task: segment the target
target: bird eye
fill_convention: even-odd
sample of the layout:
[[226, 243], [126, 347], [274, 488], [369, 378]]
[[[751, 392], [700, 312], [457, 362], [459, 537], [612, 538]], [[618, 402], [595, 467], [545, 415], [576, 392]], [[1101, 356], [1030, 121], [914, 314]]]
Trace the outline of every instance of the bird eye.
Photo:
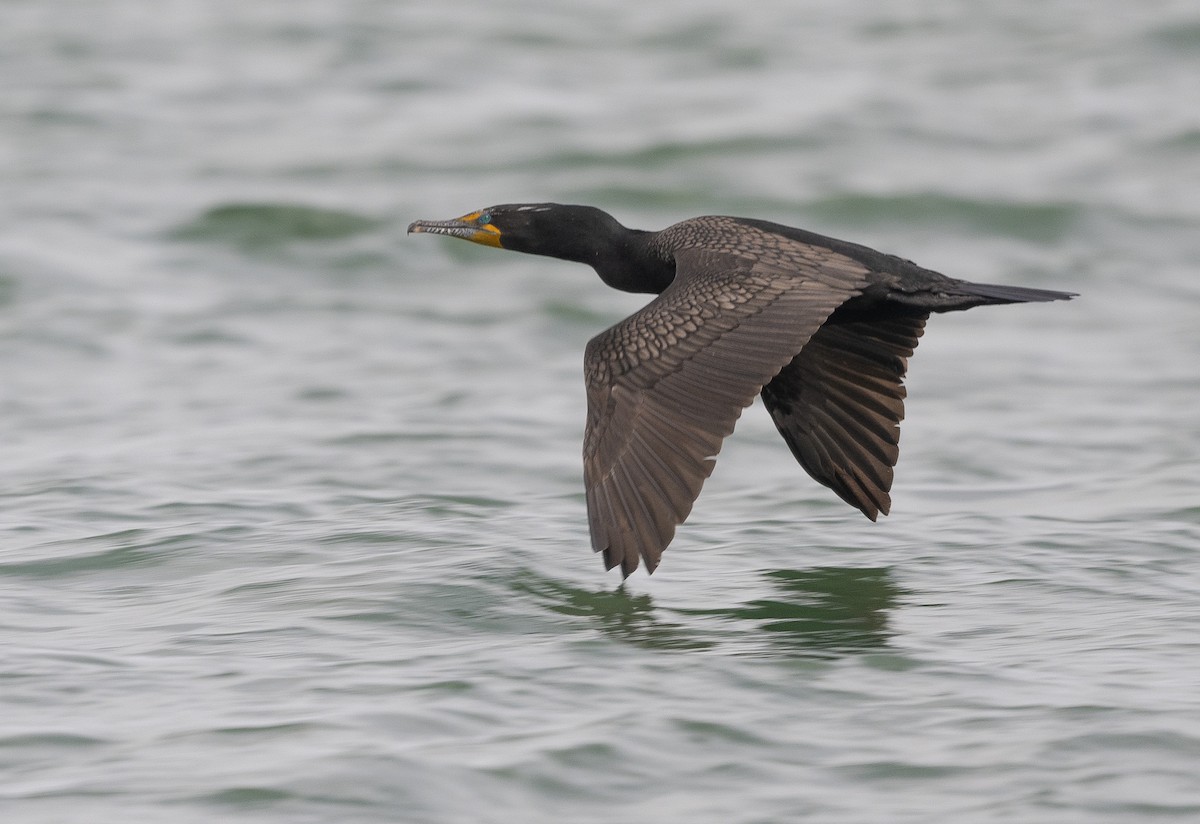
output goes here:
[[492, 217], [490, 213], [485, 212], [478, 217], [477, 222], [480, 225], [486, 225], [491, 223]]

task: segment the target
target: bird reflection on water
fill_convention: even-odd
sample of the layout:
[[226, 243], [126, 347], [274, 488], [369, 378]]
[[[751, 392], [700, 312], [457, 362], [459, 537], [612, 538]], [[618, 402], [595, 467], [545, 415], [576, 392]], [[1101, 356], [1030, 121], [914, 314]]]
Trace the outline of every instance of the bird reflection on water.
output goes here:
[[756, 623], [757, 629], [770, 634], [769, 644], [779, 649], [825, 656], [867, 651], [885, 647], [891, 635], [887, 618], [903, 591], [891, 579], [889, 568], [856, 568], [822, 567], [799, 570], [775, 570], [767, 573], [779, 590], [778, 597], [753, 600], [739, 606], [696, 612], [692, 614], [718, 616]]
[[586, 617], [594, 620], [596, 628], [606, 635], [621, 641], [655, 649], [702, 650], [717, 646], [714, 641], [703, 638], [682, 624], [663, 620], [650, 595], [631, 593], [623, 584], [616, 589], [591, 590], [565, 586], [547, 579], [536, 585], [526, 585], [531, 594], [543, 596], [549, 600], [548, 608], [562, 615]]
[[754, 599], [738, 605], [712, 609], [673, 609], [657, 607], [649, 594], [631, 592], [623, 585], [615, 590], [590, 590], [566, 586], [546, 580], [529, 590], [550, 600], [549, 608], [559, 614], [591, 618], [596, 628], [613, 639], [654, 649], [695, 650], [720, 649], [728, 645], [757, 654], [783, 654], [825, 658], [885, 649], [893, 633], [889, 626], [889, 614], [904, 591], [893, 581], [890, 568], [820, 568], [771, 570], [765, 574], [777, 590], [773, 597]]

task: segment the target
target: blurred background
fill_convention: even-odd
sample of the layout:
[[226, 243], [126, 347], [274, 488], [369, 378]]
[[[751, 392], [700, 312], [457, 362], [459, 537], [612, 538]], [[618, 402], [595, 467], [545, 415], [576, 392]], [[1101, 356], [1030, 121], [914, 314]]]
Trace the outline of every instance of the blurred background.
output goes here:
[[[0, 799], [10, 821], [670, 822], [1191, 821], [1200, 816], [1200, 502], [1196, 481], [1200, 394], [1200, 10], [1191, 0], [994, 2], [501, 2], [5, 0], [0, 12]], [[702, 214], [736, 214], [796, 225], [901, 255], [954, 277], [1080, 292], [1073, 303], [981, 309], [933, 319], [910, 366], [908, 411], [891, 517], [871, 525], [802, 473], [758, 405], [746, 411], [695, 511], [651, 579], [640, 571], [623, 586], [590, 554], [580, 479], [585, 342], [645, 301], [606, 289], [588, 268], [403, 233], [413, 218], [448, 218], [498, 202], [587, 202], [643, 230]]]

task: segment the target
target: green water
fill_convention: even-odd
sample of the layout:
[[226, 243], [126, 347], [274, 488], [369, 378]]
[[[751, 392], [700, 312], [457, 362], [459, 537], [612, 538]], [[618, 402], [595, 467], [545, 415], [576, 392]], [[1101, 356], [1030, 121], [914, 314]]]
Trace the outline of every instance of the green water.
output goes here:
[[[1138, 822], [1200, 819], [1200, 416], [1200, 104], [1200, 17], [1193, 2], [982, 4], [709, 3], [13, 2], [0, 5], [0, 720], [0, 809], [6, 822], [345, 822]], [[958, 277], [1081, 292], [1071, 304], [992, 308], [933, 319], [913, 359], [892, 516], [871, 525], [797, 468], [760, 406], [747, 410], [689, 520], [652, 577], [607, 575], [588, 547], [579, 455], [584, 409], [581, 362], [587, 339], [642, 304], [577, 266], [403, 234], [411, 219], [451, 217], [495, 202], [591, 202], [639, 229], [711, 212], [773, 219], [871, 245]]]

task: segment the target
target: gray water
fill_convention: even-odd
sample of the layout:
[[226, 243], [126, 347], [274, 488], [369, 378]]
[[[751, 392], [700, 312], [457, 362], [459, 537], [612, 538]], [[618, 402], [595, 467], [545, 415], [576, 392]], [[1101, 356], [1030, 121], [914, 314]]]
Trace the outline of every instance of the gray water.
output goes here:
[[[179, 2], [7, 0], [0, 7], [0, 810], [4, 822], [1127, 822], [1200, 820], [1200, 96], [1200, 11], [1194, 2], [891, 3], [799, 2]], [[643, 300], [608, 290], [584, 267], [403, 233], [410, 219], [451, 217], [493, 203], [546, 200], [597, 204], [639, 229], [709, 213], [757, 216], [861, 242], [962, 278], [1079, 291], [1073, 303], [989, 308], [933, 319], [913, 361], [892, 516], [872, 525], [799, 470], [759, 405], [747, 410], [693, 513], [652, 578], [639, 571], [622, 587], [589, 550], [580, 473], [583, 346]]]

